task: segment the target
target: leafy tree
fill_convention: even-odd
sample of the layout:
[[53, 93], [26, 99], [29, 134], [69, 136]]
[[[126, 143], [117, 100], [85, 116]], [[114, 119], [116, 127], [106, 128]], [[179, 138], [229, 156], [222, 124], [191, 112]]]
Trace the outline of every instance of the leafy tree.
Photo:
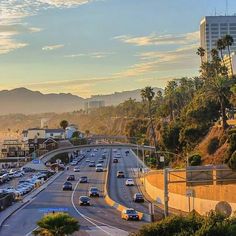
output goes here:
[[72, 234], [77, 231], [78, 231], [80, 227], [78, 221], [74, 218], [70, 216], [66, 213], [52, 213], [45, 216], [40, 220], [36, 224], [40, 227], [34, 231], [33, 230], [34, 235], [47, 236], [64, 236]]
[[219, 146], [219, 140], [216, 136], [215, 138], [212, 138], [209, 143], [207, 147], [208, 154], [210, 154], [210, 155], [215, 153]]
[[69, 124], [67, 120], [62, 120], [60, 123], [60, 127], [64, 129], [64, 131]]
[[201, 156], [198, 154], [194, 154], [195, 155], [191, 155], [189, 158], [188, 156], [188, 162], [190, 166], [197, 166], [201, 165], [202, 160], [201, 162]]

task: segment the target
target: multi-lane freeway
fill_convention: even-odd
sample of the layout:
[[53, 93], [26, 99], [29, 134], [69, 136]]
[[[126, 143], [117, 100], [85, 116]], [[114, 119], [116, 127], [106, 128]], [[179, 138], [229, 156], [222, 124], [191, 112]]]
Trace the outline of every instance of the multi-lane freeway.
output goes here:
[[[132, 201], [134, 193], [139, 192], [138, 186], [125, 186], [125, 180], [127, 177], [132, 178], [138, 162], [135, 156], [131, 151], [126, 157], [125, 151], [128, 149], [120, 149], [116, 151], [120, 153], [119, 162], [108, 165], [109, 161], [113, 159], [115, 154], [114, 150], [101, 148], [94, 152], [85, 152], [86, 157], [78, 164], [80, 167], [80, 172], [74, 172], [72, 166], [61, 174], [57, 179], [22, 209], [13, 214], [4, 224], [0, 231], [0, 235], [5, 236], [21, 236], [32, 235], [32, 231], [37, 227], [36, 223], [45, 213], [49, 208], [59, 209], [63, 209], [78, 219], [81, 226], [79, 233], [74, 235], [121, 235], [127, 235], [131, 232], [136, 231], [147, 222], [141, 221], [126, 221], [121, 218], [121, 213], [111, 206], [108, 206], [104, 199], [104, 186], [106, 178], [106, 171], [102, 172], [96, 172], [94, 167], [89, 167], [89, 162], [85, 161], [89, 159], [96, 162], [105, 152], [106, 158], [103, 164], [104, 168], [110, 168], [108, 192], [111, 198], [115, 201], [127, 207], [131, 207], [141, 212], [148, 213], [148, 203], [135, 203]], [[98, 198], [91, 198], [91, 206], [79, 206], [79, 196], [88, 195], [88, 189], [92, 186], [97, 187], [102, 195]], [[62, 191], [62, 185], [70, 174], [74, 174], [76, 179], [72, 181], [73, 185], [73, 191]], [[125, 179], [118, 179], [116, 175], [117, 170], [121, 170], [125, 172]], [[88, 176], [88, 183], [79, 183], [79, 176]]]

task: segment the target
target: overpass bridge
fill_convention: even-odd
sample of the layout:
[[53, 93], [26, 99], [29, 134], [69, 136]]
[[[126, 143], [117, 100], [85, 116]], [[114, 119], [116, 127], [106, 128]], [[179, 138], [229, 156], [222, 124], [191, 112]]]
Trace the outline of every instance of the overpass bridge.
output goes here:
[[86, 148], [117, 148], [135, 149], [153, 152], [155, 151], [155, 147], [150, 146], [140, 145], [131, 144], [127, 143], [127, 144], [122, 143], [120, 144], [98, 144], [82, 145], [70, 147], [65, 147], [56, 149], [45, 154], [39, 157], [40, 160], [44, 163], [48, 162], [48, 161], [56, 155], [58, 154], [67, 153]]

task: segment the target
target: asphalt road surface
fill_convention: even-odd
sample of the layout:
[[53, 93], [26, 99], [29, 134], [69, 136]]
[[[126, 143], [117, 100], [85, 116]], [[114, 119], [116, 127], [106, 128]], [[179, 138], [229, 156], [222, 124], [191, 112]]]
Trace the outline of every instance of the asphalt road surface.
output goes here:
[[[96, 186], [101, 191], [101, 195], [103, 195], [103, 191], [106, 173], [107, 172], [95, 172], [95, 167], [89, 167], [86, 159], [88, 158], [97, 162], [98, 158], [101, 157], [105, 150], [100, 149], [96, 152], [93, 152], [95, 156], [91, 156], [92, 152], [88, 152], [85, 159], [79, 163], [81, 172], [73, 173], [73, 167], [70, 167], [70, 170], [66, 171], [27, 205], [25, 207], [14, 214], [6, 221], [0, 232], [0, 236], [29, 236], [36, 227], [36, 223], [47, 211], [47, 209], [63, 209], [71, 215], [77, 218], [81, 226], [80, 231], [73, 235], [89, 235], [93, 236], [114, 235], [124, 236], [139, 229], [145, 222], [134, 222], [122, 220], [119, 212], [105, 203], [103, 196], [91, 199], [91, 206], [78, 206], [79, 196], [87, 195], [89, 187]], [[69, 174], [75, 174], [76, 179], [73, 183], [73, 191], [62, 191], [62, 186]], [[122, 199], [122, 190], [118, 189], [125, 187], [111, 176], [111, 180], [115, 185], [111, 187], [111, 194], [119, 195], [118, 199]], [[124, 169], [128, 175], [129, 169], [133, 167], [132, 160], [128, 158], [118, 164]], [[127, 200], [123, 200], [126, 204], [130, 202], [130, 198], [135, 191], [137, 191], [132, 187], [126, 191], [128, 196]], [[88, 176], [88, 183], [83, 184], [78, 182], [80, 176]], [[146, 203], [137, 205], [137, 210], [146, 210], [147, 206]], [[106, 154], [107, 157], [103, 165], [106, 167], [111, 151], [107, 149]], [[120, 151], [124, 154], [124, 150]]]

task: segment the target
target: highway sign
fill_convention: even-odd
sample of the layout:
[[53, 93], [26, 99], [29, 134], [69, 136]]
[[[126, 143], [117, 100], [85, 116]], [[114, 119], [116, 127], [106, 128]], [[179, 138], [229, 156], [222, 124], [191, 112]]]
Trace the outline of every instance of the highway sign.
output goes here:
[[32, 160], [32, 163], [35, 164], [40, 164], [41, 162], [41, 160], [37, 159]]

